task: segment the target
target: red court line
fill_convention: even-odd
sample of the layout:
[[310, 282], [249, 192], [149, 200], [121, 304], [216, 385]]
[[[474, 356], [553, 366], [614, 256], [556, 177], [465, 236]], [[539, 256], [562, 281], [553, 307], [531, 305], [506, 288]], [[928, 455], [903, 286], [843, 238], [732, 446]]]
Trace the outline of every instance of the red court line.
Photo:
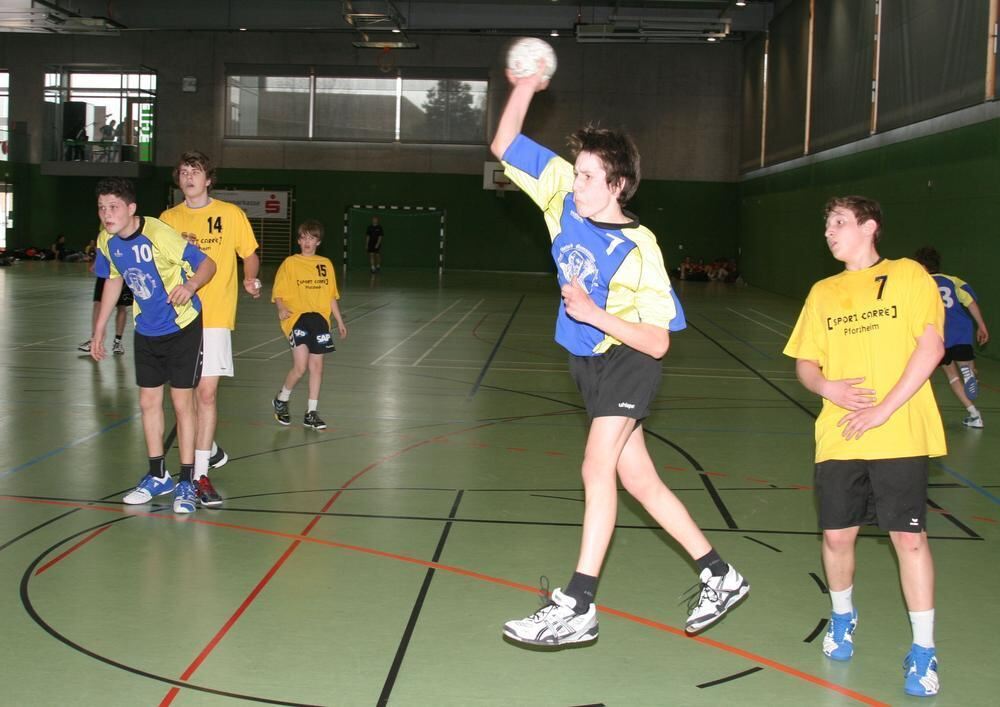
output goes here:
[[998, 521], [987, 517], [977, 516], [971, 516], [972, 519], [978, 520], [994, 524], [998, 523]]
[[102, 533], [109, 529], [110, 526], [104, 526], [91, 533], [86, 537], [59, 555], [36, 570], [35, 576], [39, 575]]
[[[437, 570], [534, 594], [538, 594], [538, 587], [524, 584], [462, 568], [366, 547], [277, 531], [191, 517], [187, 517], [177, 522], [186, 522], [280, 538], [350, 551], [393, 560]], [[633, 614], [603, 605], [598, 605], [602, 611], [631, 622], [688, 639], [769, 667], [790, 676], [843, 695], [863, 704], [879, 707], [889, 707], [887, 704], [795, 668], [734, 646], [700, 636], [690, 637], [681, 629]], [[122, 508], [71, 502], [25, 499], [0, 494], [0, 500], [42, 504], [121, 513], [126, 513]], [[161, 521], [174, 519], [159, 513], [137, 512], [130, 509], [128, 514], [140, 517], [154, 518]]]

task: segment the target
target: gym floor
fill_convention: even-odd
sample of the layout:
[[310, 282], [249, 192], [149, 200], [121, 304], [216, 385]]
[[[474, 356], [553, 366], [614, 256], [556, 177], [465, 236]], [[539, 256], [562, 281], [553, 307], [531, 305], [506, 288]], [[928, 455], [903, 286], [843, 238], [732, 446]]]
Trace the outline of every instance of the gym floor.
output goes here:
[[[75, 348], [89, 334], [92, 282], [84, 264], [33, 262], [0, 269], [0, 334], [0, 609], [4, 649], [0, 663], [0, 703], [7, 705], [186, 705], [267, 704], [445, 706], [501, 705], [901, 705], [920, 701], [903, 695], [901, 663], [911, 641], [893, 553], [883, 532], [867, 529], [858, 543], [856, 656], [848, 665], [830, 662], [819, 651], [829, 611], [812, 490], [813, 420], [819, 402], [795, 381], [792, 361], [780, 354], [802, 303], [753, 289], [713, 283], [676, 283], [691, 326], [673, 337], [654, 414], [646, 421], [647, 443], [659, 470], [718, 548], [753, 584], [749, 599], [700, 637], [685, 638], [683, 593], [697, 580], [692, 564], [625, 493], [598, 596], [601, 638], [592, 646], [556, 651], [525, 650], [501, 639], [500, 624], [538, 608], [540, 576], [561, 587], [574, 569], [583, 509], [579, 469], [588, 424], [561, 350], [551, 339], [558, 292], [551, 276], [420, 272], [351, 273], [340, 283], [349, 336], [327, 360], [320, 411], [330, 428], [320, 433], [303, 427], [305, 380], [292, 395], [293, 425], [276, 424], [269, 404], [291, 362], [268, 296], [273, 269], [264, 271], [265, 299], [242, 297], [234, 340], [237, 375], [220, 386], [218, 438], [231, 460], [211, 475], [225, 506], [176, 517], [166, 496], [144, 507], [124, 507], [119, 499], [145, 473], [146, 457], [133, 374], [130, 321], [124, 355], [96, 363]], [[950, 454], [931, 463], [929, 530], [937, 568], [937, 635], [942, 692], [927, 702], [943, 707], [997, 704], [992, 659], [998, 653], [1000, 498], [996, 476], [999, 365], [981, 359], [983, 431], [962, 428], [963, 412], [938, 372], [933, 381], [945, 422]], [[167, 468], [178, 470], [174, 448]]]

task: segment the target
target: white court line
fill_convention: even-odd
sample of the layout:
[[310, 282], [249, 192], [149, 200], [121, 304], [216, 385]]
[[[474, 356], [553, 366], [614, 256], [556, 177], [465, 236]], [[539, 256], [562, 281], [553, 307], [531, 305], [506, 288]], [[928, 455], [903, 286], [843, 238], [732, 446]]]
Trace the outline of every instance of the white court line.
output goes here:
[[4, 350], [15, 350], [28, 347], [51, 342], [72, 338], [75, 335], [66, 335], [58, 337], [13, 346]]
[[451, 305], [437, 315], [400, 342], [373, 361], [369, 365], [376, 365], [386, 357], [409, 340], [418, 334], [424, 329], [432, 324], [462, 301], [461, 297]]
[[750, 308], [749, 311], [764, 317], [790, 329], [792, 328], [792, 325], [785, 322], [781, 320], [777, 319], [757, 310]]
[[727, 310], [757, 325], [782, 337], [787, 337], [787, 332], [778, 331], [733, 309], [727, 307]]
[[469, 316], [486, 300], [481, 299], [459, 320], [432, 345], [427, 351], [411, 364], [414, 368], [417, 366], [464, 321]]
[[[759, 377], [751, 375], [707, 375], [680, 373], [665, 371], [664, 375], [673, 378], [685, 378], [708, 379], [753, 381], [760, 381]], [[491, 366], [490, 371], [549, 374], [566, 372], [569, 368], [557, 369], [542, 369], [503, 367]], [[477, 371], [481, 370], [481, 366], [451, 366], [432, 364], [425, 364], [419, 367], [423, 370], [434, 369], [452, 371], [459, 371], [464, 370]], [[412, 368], [412, 364], [402, 363], [385, 363], [382, 368]], [[798, 382], [796, 378], [768, 377], [769, 381], [792, 382]]]

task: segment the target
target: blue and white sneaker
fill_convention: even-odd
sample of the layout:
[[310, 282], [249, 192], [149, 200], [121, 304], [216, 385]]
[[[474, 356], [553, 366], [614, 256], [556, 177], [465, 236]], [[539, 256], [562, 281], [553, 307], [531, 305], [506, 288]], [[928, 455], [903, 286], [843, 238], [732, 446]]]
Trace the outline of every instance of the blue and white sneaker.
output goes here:
[[137, 487], [124, 496], [122, 500], [124, 504], [133, 505], [139, 505], [147, 503], [154, 497], [170, 493], [174, 490], [176, 483], [169, 474], [164, 478], [159, 478], [147, 473], [140, 481]]
[[186, 514], [195, 512], [197, 500], [197, 493], [192, 482], [188, 481], [181, 481], [177, 486], [173, 504], [173, 511], [176, 513]]
[[907, 694], [919, 697], [933, 696], [939, 692], [940, 684], [937, 671], [938, 665], [935, 648], [926, 648], [913, 643], [910, 652], [906, 657], [903, 664], [904, 674], [904, 689]]
[[837, 661], [849, 661], [853, 655], [853, 635], [856, 629], [858, 621], [858, 614], [856, 608], [850, 613], [832, 613], [827, 632], [823, 641], [823, 651], [826, 656]]
[[970, 401], [974, 401], [978, 396], [978, 381], [974, 371], [970, 366], [960, 365], [959, 370], [962, 378], [964, 391]]

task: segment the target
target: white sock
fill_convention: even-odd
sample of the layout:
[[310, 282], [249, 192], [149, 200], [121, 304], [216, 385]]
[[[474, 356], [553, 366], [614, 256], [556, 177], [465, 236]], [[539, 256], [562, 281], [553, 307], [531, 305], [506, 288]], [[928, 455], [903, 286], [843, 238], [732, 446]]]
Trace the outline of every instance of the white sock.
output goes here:
[[210, 450], [201, 450], [195, 449], [195, 458], [193, 474], [193, 480], [197, 481], [203, 476], [207, 475], [209, 463], [209, 460], [212, 454]]
[[975, 405], [971, 405], [966, 408], [970, 416], [974, 417], [978, 417], [981, 415]]
[[308, 399], [308, 406], [307, 411], [310, 412], [316, 411], [318, 408], [318, 400], [314, 399]]
[[933, 636], [934, 630], [935, 609], [915, 612], [908, 611], [913, 634], [913, 643], [925, 648], [933, 648], [935, 645]]
[[292, 391], [282, 386], [282, 387], [277, 397], [278, 400], [284, 402], [289, 402]]
[[830, 595], [832, 603], [832, 609], [833, 613], [842, 614], [847, 614], [852, 613], [854, 609], [852, 600], [853, 584], [846, 589], [841, 591], [836, 591], [830, 590]]

